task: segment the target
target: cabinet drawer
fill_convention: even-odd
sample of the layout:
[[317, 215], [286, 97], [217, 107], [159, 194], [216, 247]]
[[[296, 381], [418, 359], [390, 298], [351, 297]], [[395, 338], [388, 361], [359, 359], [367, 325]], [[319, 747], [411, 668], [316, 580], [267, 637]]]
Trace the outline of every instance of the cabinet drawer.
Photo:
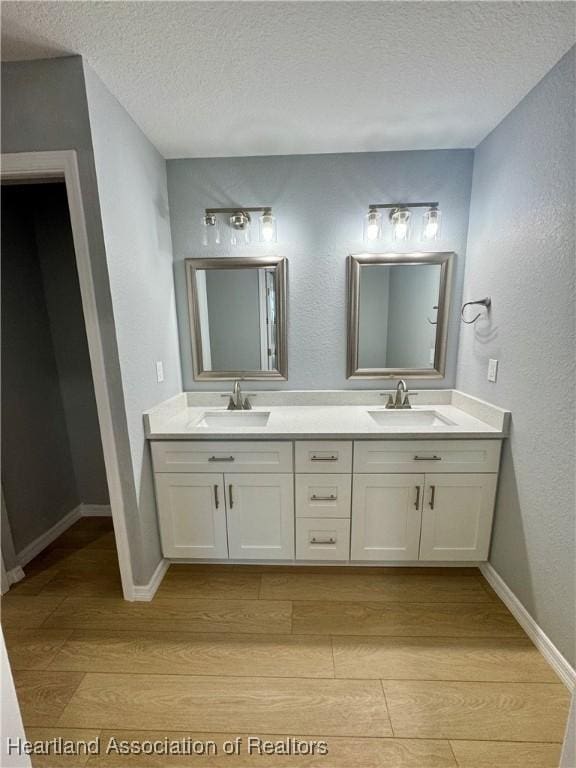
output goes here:
[[295, 446], [295, 471], [301, 473], [350, 473], [352, 469], [352, 441], [296, 441]]
[[484, 440], [403, 441], [356, 441], [354, 445], [354, 472], [359, 473], [401, 473], [405, 472], [466, 473], [493, 473], [498, 471], [501, 444], [500, 440]]
[[296, 558], [300, 560], [316, 560], [347, 561], [349, 557], [350, 533], [350, 519], [331, 519], [327, 518], [305, 519], [296, 519]]
[[296, 518], [349, 518], [351, 513], [351, 488], [352, 482], [351, 475], [343, 474], [297, 474], [296, 479]]
[[154, 472], [225, 472], [273, 473], [292, 472], [293, 467], [292, 454], [292, 444], [288, 442], [261, 442], [249, 441], [243, 442], [165, 441], [156, 441], [151, 443]]

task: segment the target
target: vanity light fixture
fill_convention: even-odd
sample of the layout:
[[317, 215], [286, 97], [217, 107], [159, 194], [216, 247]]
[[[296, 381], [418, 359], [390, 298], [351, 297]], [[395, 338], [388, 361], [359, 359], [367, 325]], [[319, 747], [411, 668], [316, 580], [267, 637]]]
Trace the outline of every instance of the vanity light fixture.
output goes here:
[[382, 219], [379, 209], [386, 209], [390, 211], [389, 218], [392, 225], [392, 238], [396, 241], [405, 241], [410, 239], [410, 235], [412, 214], [411, 209], [416, 208], [428, 208], [424, 216], [422, 238], [424, 240], [433, 240], [438, 238], [439, 234], [441, 215], [437, 202], [409, 202], [405, 203], [370, 204], [367, 213], [364, 217], [364, 241], [373, 242], [381, 239], [383, 234]]
[[276, 242], [277, 238], [276, 220], [270, 209], [265, 209], [259, 218], [259, 233], [261, 242], [268, 243], [272, 243]]
[[382, 216], [380, 212], [374, 208], [371, 207], [366, 215], [364, 219], [364, 239], [367, 241], [375, 241], [380, 239], [381, 235]]
[[440, 234], [441, 216], [441, 211], [436, 207], [431, 207], [424, 213], [423, 220], [423, 228], [422, 239], [426, 241], [432, 241], [438, 239]]
[[393, 209], [390, 214], [390, 219], [393, 226], [393, 239], [396, 241], [404, 241], [408, 239], [410, 229], [411, 211], [404, 207]]
[[220, 227], [216, 215], [212, 214], [205, 214], [202, 219], [203, 230], [202, 231], [202, 237], [203, 245], [206, 247], [220, 244]]
[[[259, 241], [265, 243], [271, 243], [276, 241], [276, 220], [272, 213], [272, 208], [268, 206], [261, 206], [257, 207], [206, 208], [203, 219], [204, 225], [204, 245], [220, 244], [220, 238], [218, 216], [225, 216], [228, 224], [231, 229], [230, 245], [248, 245], [251, 240], [251, 213], [259, 212]], [[211, 235], [213, 227], [217, 234]]]

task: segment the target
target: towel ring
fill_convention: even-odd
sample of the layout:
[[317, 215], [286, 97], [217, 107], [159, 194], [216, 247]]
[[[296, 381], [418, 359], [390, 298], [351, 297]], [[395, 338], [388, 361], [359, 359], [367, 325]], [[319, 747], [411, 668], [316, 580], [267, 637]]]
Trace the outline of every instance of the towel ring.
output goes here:
[[485, 299], [474, 301], [470, 301], [463, 304], [461, 311], [461, 315], [462, 321], [466, 324], [472, 324], [476, 322], [482, 315], [480, 311], [472, 320], [466, 320], [464, 316], [465, 309], [469, 306], [475, 305], [484, 306], [488, 313], [491, 306], [491, 298], [489, 297], [483, 298]]

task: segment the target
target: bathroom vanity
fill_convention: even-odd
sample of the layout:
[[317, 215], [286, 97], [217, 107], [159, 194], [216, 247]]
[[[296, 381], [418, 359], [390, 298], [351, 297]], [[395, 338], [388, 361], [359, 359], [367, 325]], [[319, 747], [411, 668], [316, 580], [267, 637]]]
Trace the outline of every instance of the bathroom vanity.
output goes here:
[[163, 554], [170, 560], [336, 564], [453, 563], [475, 563], [485, 561], [488, 555], [502, 439], [507, 435], [510, 413], [453, 390], [418, 391], [418, 406], [408, 410], [386, 410], [382, 394], [376, 391], [320, 392], [259, 392], [247, 395], [255, 402], [252, 411], [228, 411], [220, 393], [183, 393], [145, 414], [146, 433], [151, 445]]

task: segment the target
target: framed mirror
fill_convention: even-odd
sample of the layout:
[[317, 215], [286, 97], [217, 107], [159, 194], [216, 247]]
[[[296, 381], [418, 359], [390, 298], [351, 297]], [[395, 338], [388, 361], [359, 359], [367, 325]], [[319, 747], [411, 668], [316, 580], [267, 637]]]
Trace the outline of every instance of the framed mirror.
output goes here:
[[347, 377], [369, 379], [406, 378], [439, 378], [444, 377], [451, 278], [454, 253], [419, 253], [406, 254], [365, 254], [351, 255], [348, 260], [348, 358]]
[[287, 281], [287, 260], [281, 257], [269, 256], [186, 259], [186, 270], [194, 376], [195, 380], [272, 379], [287, 379], [286, 285]]

